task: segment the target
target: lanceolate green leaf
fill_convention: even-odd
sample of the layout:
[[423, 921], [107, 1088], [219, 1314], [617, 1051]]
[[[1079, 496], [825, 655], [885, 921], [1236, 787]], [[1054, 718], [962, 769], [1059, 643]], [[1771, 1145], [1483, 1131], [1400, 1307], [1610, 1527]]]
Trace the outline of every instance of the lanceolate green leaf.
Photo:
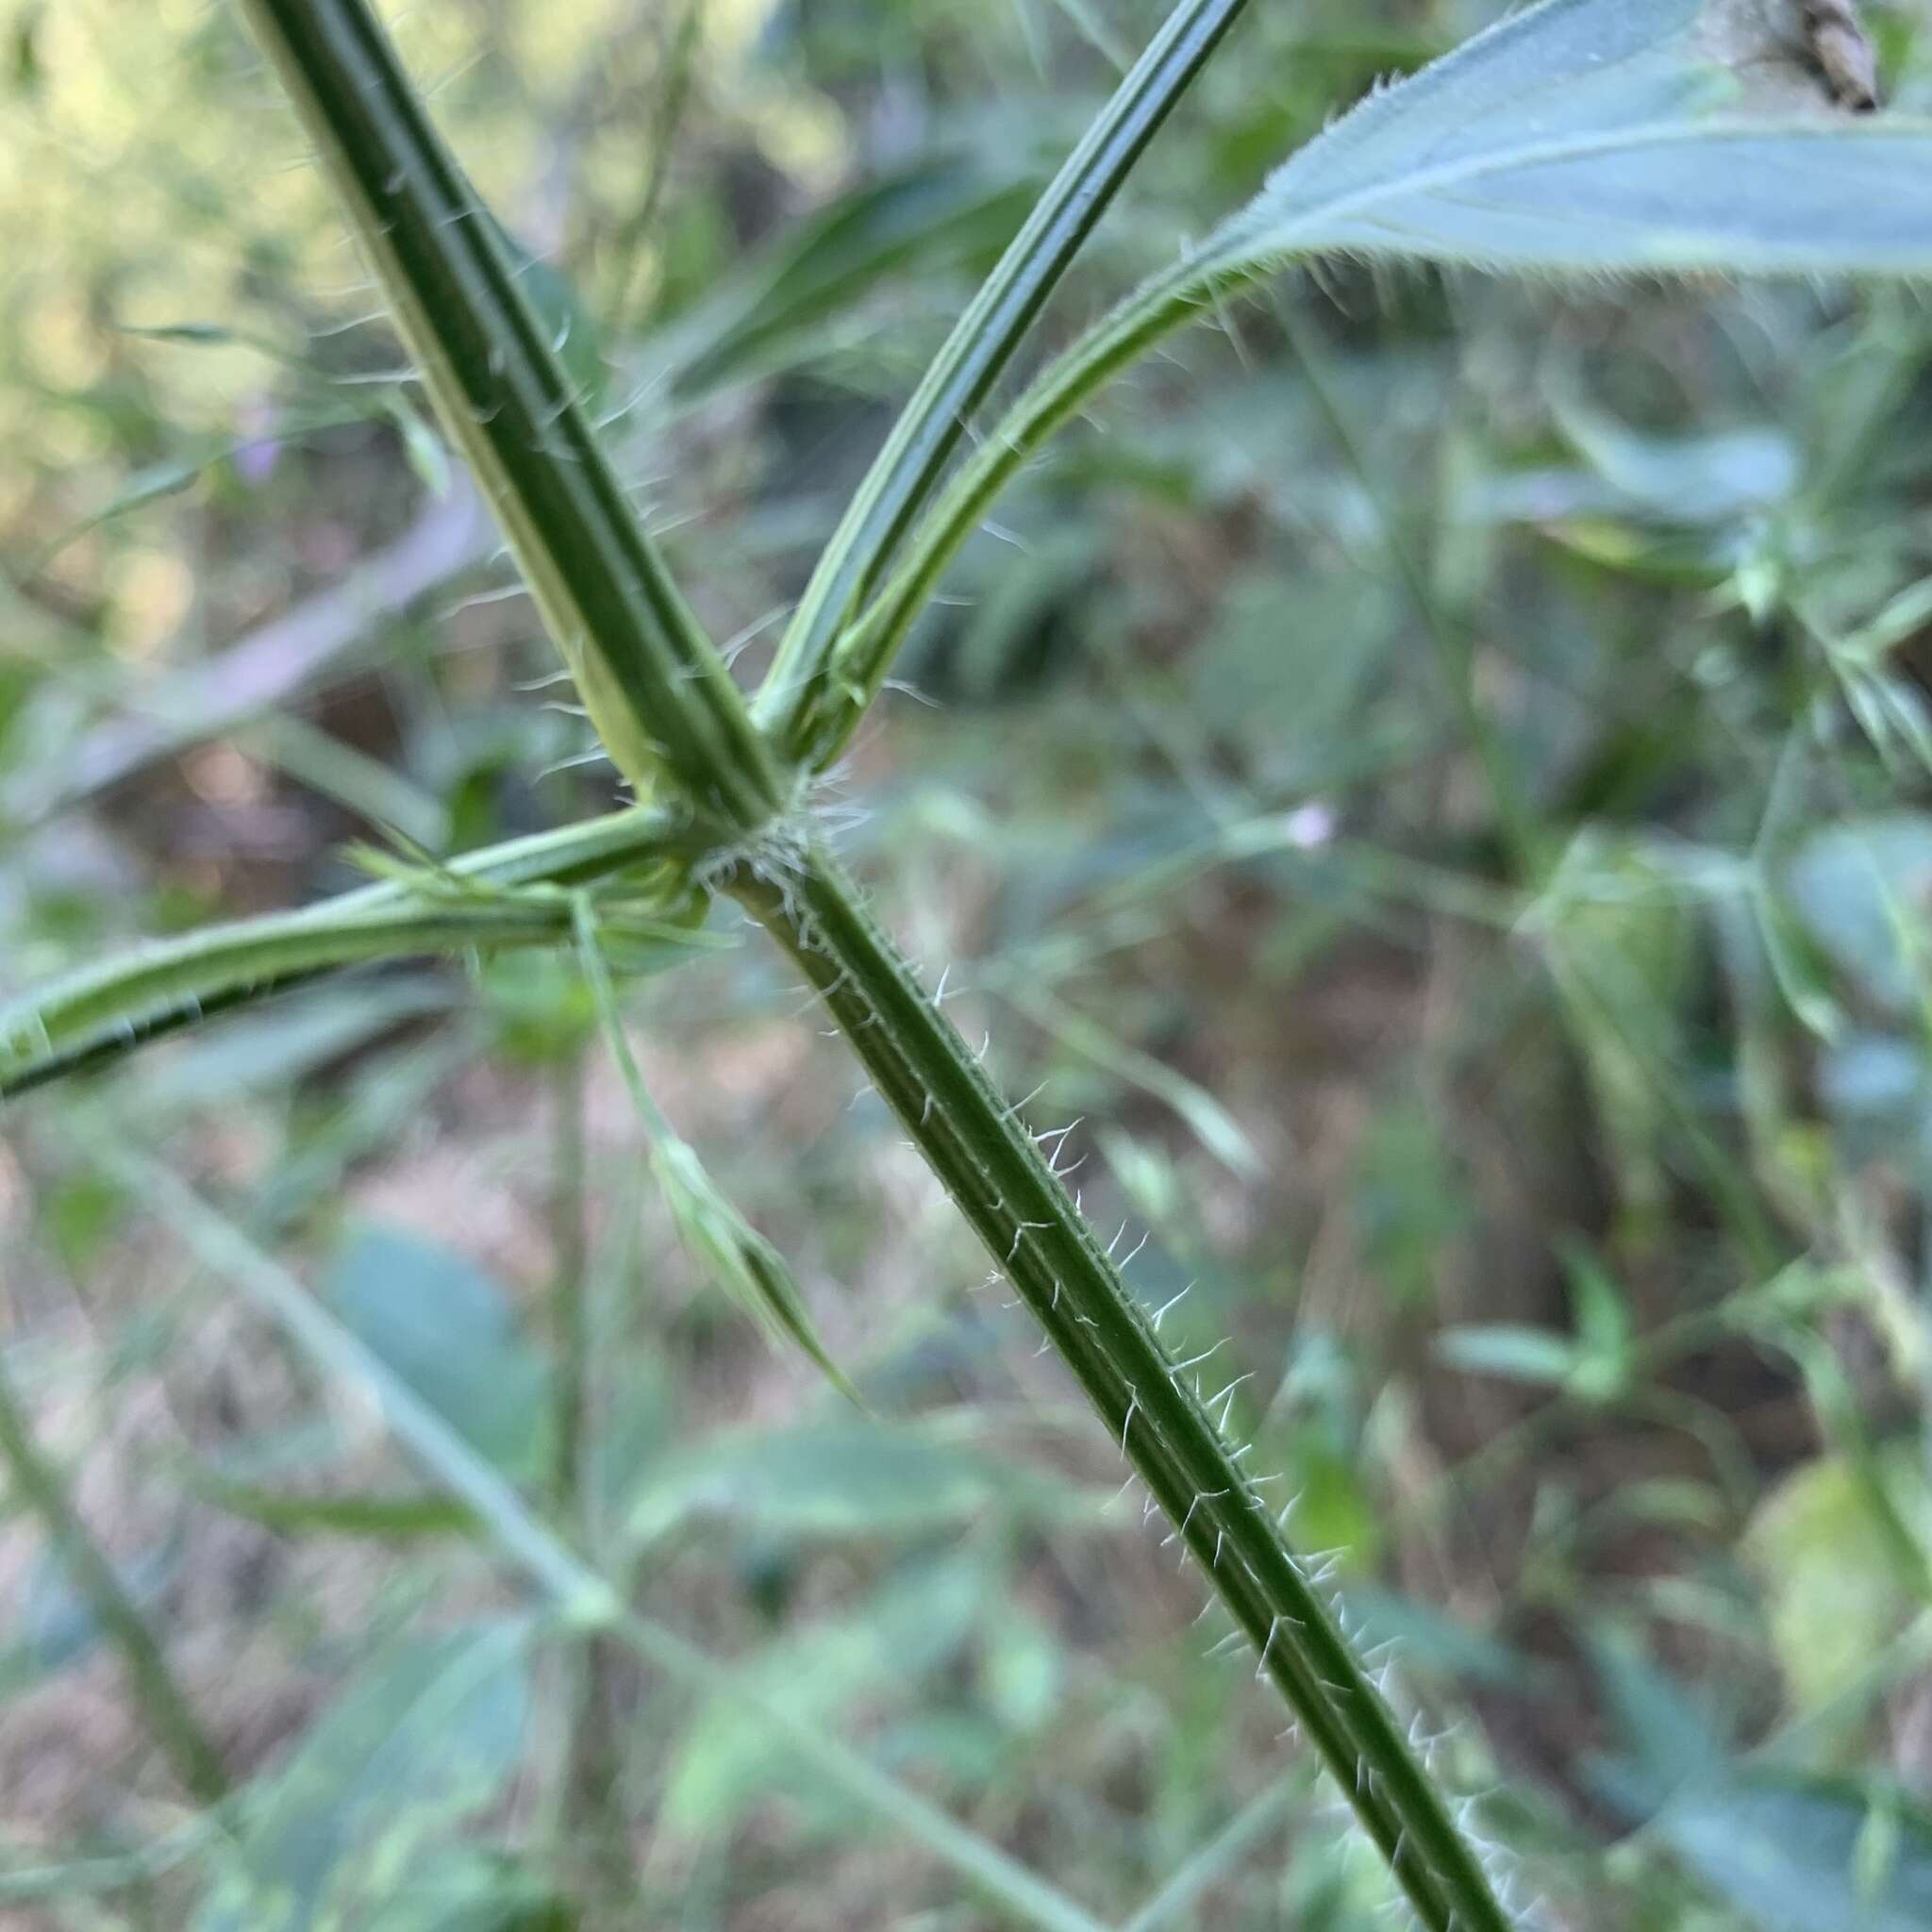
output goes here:
[[1708, 0], [1549, 0], [1461, 46], [1405, 85], [1374, 95], [1275, 173], [1253, 203], [1203, 249], [1210, 269], [1242, 273], [1309, 254], [1359, 253], [1498, 268], [1622, 273], [1700, 270], [1738, 273], [1922, 275], [1932, 272], [1932, 122], [1824, 114], [1771, 120], [1741, 118], [1744, 81], [1716, 52], [1717, 19]]
[[1542, 0], [1404, 82], [1374, 94], [1274, 172], [1258, 195], [1187, 257], [1147, 281], [1054, 363], [996, 425], [909, 541], [902, 565], [832, 652], [814, 709], [794, 739], [821, 767], [838, 755], [948, 563], [1007, 482], [1113, 375], [1208, 307], [1293, 262], [1335, 255], [1552, 272], [1932, 275], [1932, 121], [1815, 112], [1768, 119], [1740, 114], [1749, 53], [1720, 35], [1719, 0]]
[[759, 826], [782, 808], [789, 789], [722, 662], [641, 529], [587, 419], [580, 391], [520, 284], [498, 228], [439, 139], [368, 8], [357, 0], [245, 0], [245, 10], [317, 142], [421, 368], [443, 423], [480, 477], [608, 750], [628, 778], [644, 787], [667, 772], [698, 811], [732, 827]]
[[827, 651], [845, 624], [875, 588], [913, 517], [923, 508], [971, 419], [1146, 145], [1246, 4], [1246, 0], [1181, 0], [1037, 204], [930, 365], [822, 555], [759, 695], [756, 715], [792, 753]]

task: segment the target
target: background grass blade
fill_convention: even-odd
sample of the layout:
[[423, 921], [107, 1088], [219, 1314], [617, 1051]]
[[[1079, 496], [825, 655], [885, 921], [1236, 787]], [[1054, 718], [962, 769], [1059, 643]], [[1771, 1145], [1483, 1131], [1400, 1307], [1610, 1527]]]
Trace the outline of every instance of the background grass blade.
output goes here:
[[622, 772], [642, 786], [668, 771], [697, 810], [733, 826], [760, 824], [781, 807], [788, 788], [720, 659], [635, 517], [587, 417], [577, 387], [523, 291], [499, 230], [435, 131], [381, 29], [360, 0], [248, 0], [244, 9], [315, 140], [415, 357], [444, 425], [478, 475], [603, 741]]
[[186, 1790], [202, 1806], [216, 1807], [228, 1795], [229, 1784], [219, 1753], [170, 1668], [166, 1657], [144, 1618], [73, 1505], [66, 1485], [35, 1443], [30, 1422], [0, 1362], [0, 1464], [6, 1468], [9, 1489], [40, 1519], [66, 1576], [101, 1629], [119, 1650], [142, 1717]]
[[924, 374], [817, 563], [754, 708], [790, 757], [805, 756], [799, 729], [813, 709], [813, 689], [837, 636], [875, 588], [911, 522], [925, 505], [965, 428], [1141, 153], [1245, 6], [1247, 0], [1181, 0], [1051, 183]]

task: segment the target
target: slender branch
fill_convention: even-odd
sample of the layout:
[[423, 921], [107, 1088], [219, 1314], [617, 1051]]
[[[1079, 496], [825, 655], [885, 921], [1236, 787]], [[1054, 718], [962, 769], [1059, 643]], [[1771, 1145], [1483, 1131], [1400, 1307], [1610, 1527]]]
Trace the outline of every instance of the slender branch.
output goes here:
[[120, 1652], [144, 1721], [186, 1790], [203, 1806], [219, 1805], [230, 1787], [218, 1752], [173, 1674], [154, 1635], [75, 1508], [59, 1475], [40, 1453], [29, 1424], [4, 1369], [0, 1364], [0, 1457], [20, 1498], [37, 1514], [69, 1578], [103, 1631]]
[[382, 622], [465, 567], [481, 560], [497, 541], [495, 529], [467, 477], [457, 473], [444, 498], [427, 507], [396, 541], [363, 560], [340, 582], [258, 626], [225, 648], [125, 695], [114, 713], [8, 777], [0, 789], [0, 817], [28, 825], [79, 804], [160, 760], [241, 725], [306, 691], [346, 656], [356, 653]]
[[1208, 1413], [1185, 1363], [1174, 1363], [1025, 1127], [863, 908], [852, 884], [824, 852], [807, 849], [783, 870], [740, 872], [728, 888], [798, 960], [926, 1161], [1079, 1381], [1124, 1454], [1197, 1560], [1430, 1932], [1505, 1932], [1509, 1924], [1475, 1854], [1341, 1632], [1315, 1581], [1286, 1541], [1274, 1509]]
[[552, 1308], [557, 1369], [554, 1415], [554, 1499], [559, 1522], [583, 1527], [589, 1511], [585, 1480], [590, 1435], [594, 1351], [591, 1303], [585, 1077], [582, 1052], [574, 1040], [563, 1047], [551, 1079], [551, 1186], [548, 1214], [553, 1257]]
[[99, 1067], [153, 1040], [352, 964], [569, 941], [574, 914], [568, 900], [516, 894], [531, 885], [570, 886], [641, 868], [640, 892], [656, 884], [669, 898], [681, 891], [694, 837], [690, 824], [673, 812], [639, 808], [483, 849], [448, 864], [453, 889], [447, 894], [382, 882], [300, 909], [201, 929], [127, 952], [31, 991], [0, 1009], [0, 1102], [68, 1074]]
[[697, 66], [696, 55], [707, 0], [684, 0], [674, 28], [659, 37], [659, 70], [649, 117], [651, 131], [644, 161], [644, 180], [635, 207], [608, 243], [613, 288], [605, 313], [606, 325], [615, 333], [633, 325], [639, 287], [644, 280], [641, 269], [671, 174], [671, 155], [691, 97]]
[[1208, 302], [1210, 286], [1224, 295], [1261, 278], [1261, 269], [1215, 275], [1189, 257], [1151, 279], [1122, 302], [1050, 365], [1007, 413], [957, 475], [908, 541], [904, 559], [859, 618], [834, 641], [823, 672], [798, 704], [799, 715], [786, 736], [788, 750], [817, 771], [836, 760], [884, 681], [891, 659], [937, 589], [947, 566], [1009, 480], [1105, 384], [1164, 338], [1194, 320]]
[[875, 588], [916, 514], [924, 507], [965, 429], [1138, 158], [1243, 8], [1247, 0], [1180, 0], [1041, 196], [925, 373], [822, 555], [755, 705], [755, 714], [790, 756], [798, 757], [837, 637]]
[[783, 807], [791, 788], [719, 657], [637, 521], [557, 352], [522, 291], [497, 226], [436, 131], [364, 0], [243, 0], [243, 8], [310, 132], [399, 320], [445, 428], [471, 460], [600, 734], [621, 770], [641, 786], [667, 773], [700, 812], [739, 829], [761, 825]]

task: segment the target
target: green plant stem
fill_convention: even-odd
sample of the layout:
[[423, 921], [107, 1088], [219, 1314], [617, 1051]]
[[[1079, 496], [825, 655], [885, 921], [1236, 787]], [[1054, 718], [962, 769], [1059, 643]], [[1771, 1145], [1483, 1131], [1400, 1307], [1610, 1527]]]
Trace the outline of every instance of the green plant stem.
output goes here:
[[0, 1008], [0, 1100], [110, 1059], [142, 1043], [209, 1016], [351, 965], [419, 955], [459, 953], [570, 940], [574, 913], [569, 900], [489, 896], [533, 885], [570, 886], [644, 868], [640, 884], [680, 892], [692, 839], [686, 815], [639, 807], [564, 828], [499, 844], [450, 862], [451, 891], [429, 891], [386, 880], [292, 912], [203, 928], [82, 969]]
[[936, 355], [818, 561], [755, 706], [755, 714], [789, 758], [804, 756], [829, 655], [845, 625], [874, 592], [916, 514], [924, 507], [972, 419], [1146, 146], [1238, 17], [1247, 0], [1180, 0], [1055, 176]]
[[313, 138], [412, 351], [443, 425], [478, 476], [606, 746], [625, 774], [641, 787], [667, 774], [700, 814], [740, 830], [762, 825], [785, 805], [791, 782], [756, 727], [727, 671], [635, 516], [546, 330], [524, 297], [500, 231], [434, 127], [364, 0], [242, 0], [243, 9]]
[[0, 1457], [20, 1498], [38, 1516], [67, 1575], [107, 1637], [119, 1650], [143, 1720], [185, 1789], [205, 1807], [221, 1804], [230, 1787], [216, 1747], [201, 1724], [141, 1613], [75, 1510], [58, 1474], [42, 1457], [4, 1366], [0, 1366]]
[[590, 1417], [590, 1391], [593, 1355], [589, 1285], [584, 1070], [582, 1057], [575, 1043], [565, 1048], [552, 1078], [550, 1229], [554, 1269], [552, 1297], [558, 1371], [556, 1386], [554, 1499], [560, 1521], [578, 1525], [585, 1522], [584, 1482]]
[[1223, 1876], [1282, 1823], [1291, 1802], [1307, 1797], [1307, 1774], [1285, 1778], [1264, 1788], [1212, 1838], [1204, 1844], [1120, 1928], [1120, 1932], [1155, 1932], [1194, 1905], [1202, 1892]]
[[1185, 1363], [1174, 1363], [1025, 1127], [864, 908], [855, 888], [828, 856], [814, 847], [767, 870], [741, 869], [729, 889], [799, 962], [930, 1167], [1058, 1349], [1130, 1463], [1197, 1560], [1430, 1932], [1504, 1932], [1508, 1924], [1476, 1857], [1280, 1530], [1274, 1509], [1212, 1421]]
[[1195, 319], [1216, 286], [1224, 295], [1261, 278], [1259, 267], [1214, 277], [1187, 258], [1141, 286], [1041, 374], [963, 465], [908, 541], [907, 557], [859, 619], [836, 641], [819, 682], [799, 700], [800, 715], [785, 740], [797, 758], [821, 771], [835, 761], [886, 678], [891, 659], [937, 589], [949, 563], [1008, 481], [1105, 384], [1159, 341]]

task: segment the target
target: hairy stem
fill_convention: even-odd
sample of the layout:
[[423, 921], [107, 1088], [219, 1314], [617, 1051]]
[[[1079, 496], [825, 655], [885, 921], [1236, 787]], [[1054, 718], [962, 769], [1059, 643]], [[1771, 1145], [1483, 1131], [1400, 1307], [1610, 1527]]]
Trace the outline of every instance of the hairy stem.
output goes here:
[[743, 870], [729, 889], [799, 962], [935, 1174], [1073, 1372], [1131, 1465], [1191, 1550], [1391, 1870], [1428, 1932], [1502, 1932], [1509, 1924], [1475, 1856], [1281, 1530], [1274, 1509], [1212, 1421], [1186, 1364], [1174, 1361], [1025, 1127], [862, 906], [855, 888], [828, 856], [812, 848], [780, 870]]
[[365, 0], [243, 0], [243, 9], [312, 136], [419, 365], [442, 424], [476, 472], [604, 742], [624, 774], [641, 786], [668, 774], [699, 812], [739, 828], [762, 824], [783, 806], [791, 788], [720, 658], [633, 512], [551, 337], [524, 295], [503, 235], [435, 129]]
[[571, 887], [623, 873], [638, 873], [641, 895], [660, 888], [667, 899], [681, 891], [691, 842], [683, 814], [635, 808], [561, 829], [501, 843], [449, 862], [447, 890], [424, 891], [392, 880], [377, 883], [297, 910], [208, 927], [121, 954], [36, 989], [0, 1009], [0, 1102], [68, 1074], [94, 1068], [158, 1037], [341, 968], [383, 960], [568, 941], [574, 925], [571, 901], [519, 893], [524, 887]]

